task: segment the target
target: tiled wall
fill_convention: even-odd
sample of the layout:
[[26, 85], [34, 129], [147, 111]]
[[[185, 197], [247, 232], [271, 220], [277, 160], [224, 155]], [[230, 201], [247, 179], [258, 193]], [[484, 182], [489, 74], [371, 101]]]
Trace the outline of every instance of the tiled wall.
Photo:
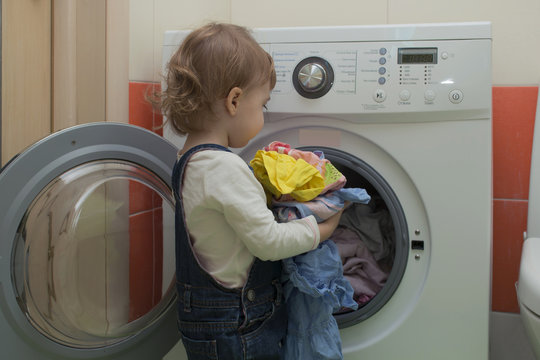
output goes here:
[[[493, 87], [493, 94], [493, 271], [492, 294], [492, 311], [519, 313], [514, 284], [518, 279], [523, 233], [526, 229], [528, 198], [530, 160], [538, 87]], [[130, 123], [152, 130], [161, 125], [162, 118], [153, 112], [145, 99], [145, 93], [151, 85], [150, 83], [131, 82], [130, 87]], [[155, 213], [161, 211], [144, 195], [140, 195], [133, 206], [143, 206], [131, 217], [137, 220], [137, 226], [159, 226], [159, 221], [155, 222], [149, 212]], [[146, 293], [146, 300], [141, 300], [134, 293], [135, 305], [145, 308], [151, 301]], [[142, 286], [151, 286], [144, 282]]]
[[[156, 305], [161, 300], [163, 272], [163, 237], [162, 200], [160, 196], [148, 187], [137, 182], [130, 181], [129, 197], [129, 209], [130, 217], [129, 221], [130, 239], [129, 269], [130, 287], [130, 307], [129, 312], [130, 322], [144, 315]], [[129, 123], [142, 127], [162, 135], [161, 124], [163, 119], [159, 114], [155, 114], [145, 98], [145, 94], [151, 90], [153, 85], [148, 83], [131, 82], [129, 88]]]

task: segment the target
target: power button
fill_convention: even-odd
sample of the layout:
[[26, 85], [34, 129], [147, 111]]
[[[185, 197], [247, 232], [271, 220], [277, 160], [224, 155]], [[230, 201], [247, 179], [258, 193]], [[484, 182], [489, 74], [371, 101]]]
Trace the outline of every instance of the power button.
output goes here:
[[452, 103], [457, 104], [463, 101], [463, 93], [459, 90], [456, 89], [449, 92], [449, 99]]
[[373, 98], [377, 103], [381, 103], [385, 101], [387, 96], [385, 91], [381, 89], [377, 89], [373, 94]]

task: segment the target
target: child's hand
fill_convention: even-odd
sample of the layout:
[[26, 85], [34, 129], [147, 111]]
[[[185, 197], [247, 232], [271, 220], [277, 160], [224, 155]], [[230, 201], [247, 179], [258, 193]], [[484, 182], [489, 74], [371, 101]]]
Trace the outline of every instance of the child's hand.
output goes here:
[[319, 228], [320, 236], [320, 240], [321, 242], [329, 238], [334, 231], [337, 227], [339, 223], [340, 218], [345, 208], [345, 206], [343, 209], [323, 222], [318, 224]]

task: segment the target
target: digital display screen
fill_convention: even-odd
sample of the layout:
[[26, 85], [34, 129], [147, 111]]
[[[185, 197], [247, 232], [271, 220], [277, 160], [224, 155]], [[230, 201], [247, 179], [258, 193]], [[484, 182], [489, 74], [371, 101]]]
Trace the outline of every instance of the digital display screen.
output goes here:
[[398, 48], [398, 64], [437, 64], [437, 48]]

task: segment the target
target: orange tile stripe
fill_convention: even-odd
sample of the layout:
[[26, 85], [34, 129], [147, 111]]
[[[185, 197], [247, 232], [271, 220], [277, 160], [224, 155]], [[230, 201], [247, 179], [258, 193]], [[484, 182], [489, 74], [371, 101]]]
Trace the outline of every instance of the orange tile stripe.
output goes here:
[[538, 87], [493, 87], [493, 183], [494, 199], [515, 199], [528, 200], [529, 174], [533, 136], [534, 122], [538, 92]]
[[515, 284], [518, 280], [523, 238], [523, 232], [526, 230], [531, 156], [538, 87], [493, 87], [493, 187], [494, 191], [493, 212], [493, 248], [492, 311], [519, 313], [519, 308], [516, 295]]

